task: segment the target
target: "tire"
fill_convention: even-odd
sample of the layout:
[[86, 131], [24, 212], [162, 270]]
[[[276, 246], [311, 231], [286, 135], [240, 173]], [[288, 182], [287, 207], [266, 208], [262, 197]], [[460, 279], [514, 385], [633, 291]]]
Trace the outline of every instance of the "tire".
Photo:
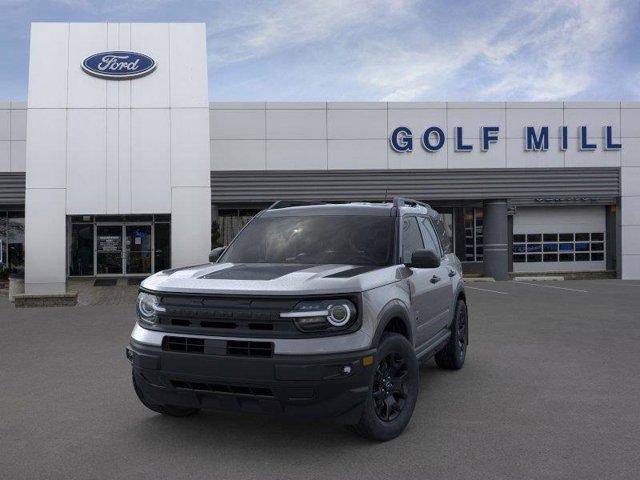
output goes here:
[[435, 355], [435, 362], [441, 369], [456, 370], [461, 369], [464, 364], [468, 347], [469, 334], [468, 317], [468, 313], [466, 303], [462, 300], [458, 300], [451, 328], [451, 335], [445, 347]]
[[377, 353], [374, 371], [370, 383], [370, 387], [359, 423], [354, 426], [355, 431], [364, 438], [377, 441], [388, 441], [400, 435], [409, 423], [417, 400], [419, 388], [419, 369], [413, 346], [405, 337], [395, 333], [383, 334]]
[[153, 411], [161, 414], [173, 417], [187, 417], [196, 414], [200, 410], [197, 408], [188, 408], [176, 406], [155, 404], [147, 400], [136, 380], [135, 373], [132, 372], [132, 380], [135, 391], [139, 399], [144, 406]]

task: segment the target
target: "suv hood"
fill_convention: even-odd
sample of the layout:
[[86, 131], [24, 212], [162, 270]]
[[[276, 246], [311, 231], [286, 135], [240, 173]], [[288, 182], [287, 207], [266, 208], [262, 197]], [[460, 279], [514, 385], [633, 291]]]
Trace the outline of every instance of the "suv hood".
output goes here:
[[398, 266], [379, 267], [375, 266], [341, 265], [257, 264], [245, 264], [223, 263], [221, 264], [206, 264], [178, 269], [166, 270], [149, 277], [142, 282], [141, 287], [150, 290], [165, 292], [194, 293], [204, 294], [293, 295], [348, 293], [357, 293], [397, 281]]

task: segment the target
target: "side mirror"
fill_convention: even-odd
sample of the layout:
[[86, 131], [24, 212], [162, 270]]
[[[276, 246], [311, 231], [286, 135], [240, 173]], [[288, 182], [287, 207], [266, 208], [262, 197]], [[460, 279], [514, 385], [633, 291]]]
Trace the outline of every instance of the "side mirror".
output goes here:
[[217, 247], [212, 250], [209, 255], [209, 262], [211, 263], [215, 263], [218, 259], [224, 252], [226, 248], [227, 247]]
[[411, 260], [411, 264], [406, 266], [417, 268], [436, 268], [440, 266], [441, 260], [439, 256], [431, 250], [421, 249], [413, 252]]

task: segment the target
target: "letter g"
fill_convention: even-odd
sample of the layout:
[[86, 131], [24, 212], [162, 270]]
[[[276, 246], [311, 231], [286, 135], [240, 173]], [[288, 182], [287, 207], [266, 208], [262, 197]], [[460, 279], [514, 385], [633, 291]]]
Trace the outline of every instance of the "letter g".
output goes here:
[[393, 149], [398, 152], [411, 152], [413, 145], [412, 134], [411, 130], [407, 127], [397, 127], [392, 133], [390, 137], [390, 144]]

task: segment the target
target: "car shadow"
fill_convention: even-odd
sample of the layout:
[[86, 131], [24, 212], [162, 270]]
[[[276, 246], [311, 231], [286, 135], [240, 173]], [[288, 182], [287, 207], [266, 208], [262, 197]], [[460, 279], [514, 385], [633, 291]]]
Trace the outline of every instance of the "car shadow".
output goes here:
[[[156, 444], [157, 448], [163, 448], [169, 438], [177, 452], [182, 448], [194, 452], [201, 450], [206, 453], [213, 445], [231, 451], [237, 448], [244, 450], [259, 449], [263, 454], [271, 451], [275, 454], [280, 453], [283, 448], [293, 452], [306, 452], [310, 448], [321, 448], [327, 453], [335, 448], [348, 446], [355, 447], [377, 444], [359, 437], [350, 427], [329, 421], [310, 421], [285, 417], [246, 413], [224, 412], [209, 410], [204, 410], [193, 416], [185, 418], [174, 418], [156, 414], [139, 405], [141, 415], [136, 415], [137, 421], [133, 421], [126, 426], [126, 434], [146, 444]], [[432, 360], [420, 364], [421, 392], [416, 409], [425, 410], [421, 404], [429, 401], [429, 390], [436, 388], [433, 383], [438, 383], [440, 378], [448, 374], [437, 368]], [[412, 429], [410, 424], [405, 434]]]

